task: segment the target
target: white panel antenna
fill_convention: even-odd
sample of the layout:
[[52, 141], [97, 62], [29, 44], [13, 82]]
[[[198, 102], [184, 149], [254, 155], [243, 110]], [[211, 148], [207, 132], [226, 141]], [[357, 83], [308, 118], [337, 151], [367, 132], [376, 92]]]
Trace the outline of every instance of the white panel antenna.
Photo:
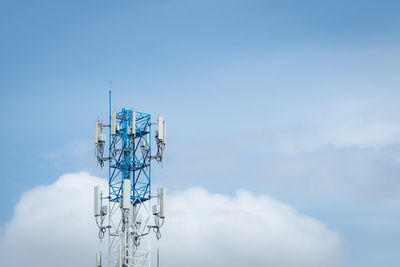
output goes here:
[[163, 152], [165, 147], [166, 141], [166, 123], [163, 118], [162, 116], [158, 116], [158, 128], [156, 131], [155, 135], [157, 146], [157, 151], [155, 157], [156, 160], [160, 163], [162, 162], [163, 156]]
[[164, 137], [163, 130], [163, 126], [164, 126], [163, 122], [163, 118], [162, 116], [158, 116], [158, 126], [157, 139], [161, 141], [163, 140], [163, 135]]
[[146, 132], [149, 132], [145, 135], [146, 145], [146, 149], [147, 151], [150, 143], [150, 136], [149, 127], [146, 127]]
[[166, 143], [166, 123], [167, 122], [163, 121], [163, 140], [164, 146]]
[[96, 119], [95, 126], [95, 139], [96, 155], [98, 163], [102, 168], [104, 164], [104, 159], [103, 154], [104, 156], [105, 137], [102, 132], [103, 128], [103, 126], [101, 122], [97, 120]]
[[105, 138], [102, 132], [102, 130], [103, 126], [101, 122], [97, 120], [95, 123], [95, 145], [98, 145], [102, 143], [103, 142], [105, 142]]
[[101, 214], [101, 203], [100, 188], [99, 186], [95, 186], [94, 189], [94, 216], [100, 216]]
[[116, 121], [116, 113], [114, 110], [111, 114], [111, 135], [116, 135], [117, 130]]
[[131, 205], [130, 203], [131, 191], [131, 180], [129, 179], [124, 179], [123, 182], [123, 190], [122, 207], [124, 209], [130, 209]]
[[160, 212], [160, 218], [164, 219], [166, 216], [166, 190], [165, 188], [161, 188], [160, 191], [160, 209], [159, 214]]
[[96, 253], [96, 267], [101, 267], [101, 252], [97, 252], [99, 253]]
[[131, 134], [134, 135], [136, 134], [136, 113], [134, 109], [132, 109], [132, 125]]
[[98, 144], [99, 134], [100, 134], [99, 129], [99, 122], [100, 121], [96, 120], [95, 125], [95, 142], [96, 146]]

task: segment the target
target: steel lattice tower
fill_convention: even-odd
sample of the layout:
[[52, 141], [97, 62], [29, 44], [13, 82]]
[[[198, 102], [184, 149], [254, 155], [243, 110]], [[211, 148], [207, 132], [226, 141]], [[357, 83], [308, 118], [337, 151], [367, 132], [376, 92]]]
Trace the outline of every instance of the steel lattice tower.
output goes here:
[[[166, 123], [160, 115], [157, 123], [152, 123], [150, 114], [139, 112], [132, 109], [123, 109], [118, 112], [111, 111], [111, 90], [109, 96], [109, 125], [103, 125], [100, 121], [96, 121], [95, 139], [97, 160], [101, 168], [107, 161], [109, 165], [108, 181], [109, 185], [108, 196], [103, 197], [103, 193], [99, 191], [99, 187], [95, 187], [95, 212], [96, 222], [99, 228], [99, 236], [101, 240], [108, 232], [108, 259], [110, 267], [129, 267], [150, 266], [150, 243], [149, 233], [153, 230], [160, 239], [160, 230], [165, 218], [165, 189], [161, 189], [157, 195], [151, 196], [151, 160], [162, 161], [162, 156], [166, 141]], [[152, 157], [151, 150], [151, 140], [152, 124], [158, 124], [156, 136], [157, 153]], [[104, 157], [105, 139], [102, 133], [103, 127], [109, 127], [108, 157]], [[102, 205], [102, 200], [108, 200], [108, 226], [103, 226], [107, 210], [106, 206]], [[97, 266], [101, 266], [101, 256], [97, 255]], [[151, 207], [151, 202], [154, 197], [158, 204]], [[151, 220], [153, 216], [155, 221]]]

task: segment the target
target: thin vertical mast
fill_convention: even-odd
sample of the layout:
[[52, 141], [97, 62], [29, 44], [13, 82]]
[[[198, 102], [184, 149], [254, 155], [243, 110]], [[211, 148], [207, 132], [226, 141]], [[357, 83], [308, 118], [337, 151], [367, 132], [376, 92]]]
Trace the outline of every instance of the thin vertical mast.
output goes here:
[[[110, 80], [109, 97], [109, 126], [110, 124], [109, 131], [109, 148], [108, 152], [109, 164], [108, 178], [108, 182], [110, 181], [111, 169], [111, 157], [110, 153], [111, 149], [111, 108], [112, 110], [111, 103], [111, 92], [112, 94], [111, 87], [111, 82]], [[111, 241], [111, 237], [109, 233], [108, 238], [108, 267], [111, 267], [111, 259], [110, 255], [111, 251], [111, 245], [110, 247]], [[109, 210], [111, 213], [111, 204], [112, 203], [108, 202], [109, 206]], [[111, 225], [111, 218], [109, 215], [108, 219], [109, 221], [109, 225]], [[111, 229], [108, 229], [108, 231], [111, 231]], [[110, 190], [109, 193], [110, 195]]]

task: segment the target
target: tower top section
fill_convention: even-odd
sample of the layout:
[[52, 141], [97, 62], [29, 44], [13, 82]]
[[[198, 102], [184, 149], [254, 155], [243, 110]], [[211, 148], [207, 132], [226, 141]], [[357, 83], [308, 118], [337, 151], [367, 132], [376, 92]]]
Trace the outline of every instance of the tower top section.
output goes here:
[[[109, 197], [110, 201], [121, 201], [123, 194], [123, 182], [126, 178], [131, 181], [131, 191], [130, 202], [134, 205], [137, 203], [146, 201], [150, 199], [151, 185], [151, 161], [154, 160], [161, 163], [163, 159], [163, 154], [166, 143], [166, 122], [162, 116], [158, 116], [157, 121], [153, 122], [150, 114], [137, 111], [133, 108], [123, 108], [117, 111], [111, 110], [111, 90], [109, 96], [110, 107], [109, 110], [109, 123], [105, 124], [98, 120], [95, 123], [95, 141], [97, 161], [99, 166], [103, 167], [107, 162], [109, 166]], [[103, 132], [104, 128], [109, 128], [108, 141], [108, 157], [105, 156], [106, 138]], [[156, 148], [153, 155], [151, 138], [153, 125], [158, 128], [154, 131]]]

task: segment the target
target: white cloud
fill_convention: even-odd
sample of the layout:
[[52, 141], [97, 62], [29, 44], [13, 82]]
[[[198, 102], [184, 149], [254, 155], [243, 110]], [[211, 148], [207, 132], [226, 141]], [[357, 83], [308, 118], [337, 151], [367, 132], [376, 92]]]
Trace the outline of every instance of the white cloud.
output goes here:
[[241, 190], [233, 197], [210, 193], [201, 188], [192, 188], [182, 192], [175, 192], [169, 196], [169, 213], [163, 241], [161, 245], [166, 266], [307, 266], [340, 266], [340, 249], [341, 241], [339, 235], [327, 229], [325, 225], [313, 218], [299, 214], [294, 208], [268, 196], [261, 196], [257, 197], [247, 191]]
[[[309, 266], [340, 266], [341, 237], [317, 220], [300, 214], [293, 208], [268, 196], [256, 196], [246, 191], [240, 191], [233, 197], [210, 193], [201, 188], [193, 188], [184, 191], [174, 192], [168, 196], [168, 219], [163, 230], [163, 239], [155, 245], [161, 245], [162, 266]], [[97, 231], [92, 214], [92, 189], [94, 185], [106, 185], [104, 180], [84, 172], [63, 175], [52, 185], [37, 187], [23, 194], [16, 207], [12, 220], [5, 226], [1, 246], [2, 262], [7, 266], [29, 266], [36, 267], [59, 266], [91, 266], [94, 262], [94, 254], [98, 247], [97, 238]]]
[[105, 185], [105, 180], [91, 176], [87, 172], [80, 173], [66, 174], [60, 177], [54, 184], [46, 186], [39, 186], [23, 194], [15, 208], [13, 218], [5, 227], [1, 247], [2, 259], [6, 262], [5, 266], [31, 266], [35, 267], [58, 266], [93, 266], [93, 256], [96, 250], [97, 232], [95, 223], [92, 219], [93, 207], [93, 185]]

